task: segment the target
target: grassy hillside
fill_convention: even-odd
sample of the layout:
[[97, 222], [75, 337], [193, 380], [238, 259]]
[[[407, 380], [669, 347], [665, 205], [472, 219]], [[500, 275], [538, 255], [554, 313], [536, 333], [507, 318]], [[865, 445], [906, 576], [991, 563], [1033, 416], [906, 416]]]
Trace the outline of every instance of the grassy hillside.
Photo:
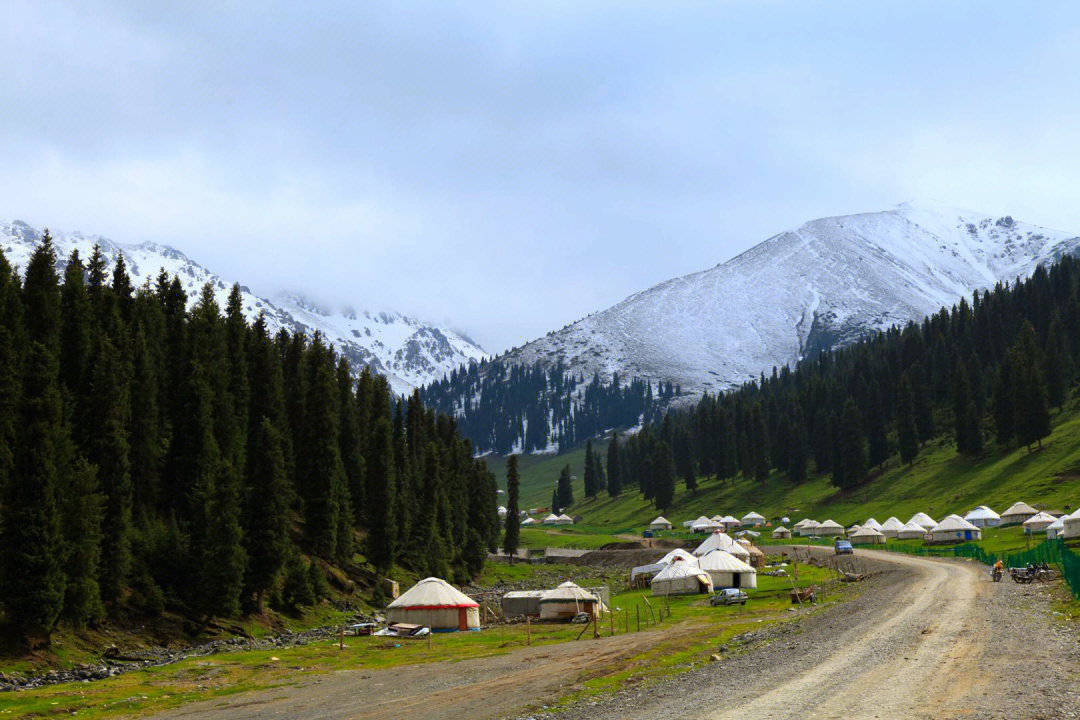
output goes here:
[[[544, 455], [522, 455], [519, 459], [519, 470], [521, 475], [520, 498], [520, 508], [525, 509], [536, 507], [546, 507], [550, 505], [553, 488], [560, 472], [566, 464], [570, 465], [572, 474], [577, 477], [574, 490], [576, 499], [583, 495], [583, 473], [585, 453], [584, 446], [565, 453]], [[506, 467], [505, 458], [497, 457], [487, 457], [488, 467], [496, 474], [499, 488], [506, 489]], [[606, 451], [607, 441], [594, 441], [594, 446], [602, 452]], [[506, 505], [505, 496], [500, 496], [499, 504]]]
[[[673, 505], [664, 515], [675, 524], [703, 515], [732, 514], [740, 517], [752, 509], [771, 519], [781, 516], [831, 518], [847, 526], [873, 516], [881, 521], [893, 514], [904, 520], [921, 510], [938, 519], [950, 513], [963, 513], [983, 503], [1000, 512], [1019, 499], [1043, 509], [1072, 510], [1080, 503], [1080, 409], [1073, 406], [1054, 416], [1054, 431], [1041, 450], [990, 448], [976, 461], [958, 455], [949, 439], [941, 438], [924, 447], [913, 466], [899, 466], [896, 457], [860, 487], [843, 494], [830, 484], [828, 476], [815, 476], [799, 486], [790, 484], [782, 474], [774, 474], [765, 485], [741, 479], [721, 485], [715, 480], [700, 480], [697, 493], [689, 493], [680, 482]], [[641, 531], [659, 512], [633, 489], [614, 501], [606, 496], [584, 501], [580, 478], [584, 452], [580, 450], [565, 455], [525, 459], [522, 488], [528, 485], [536, 498], [546, 494], [540, 504], [550, 503], [551, 485], [561, 466], [569, 461], [579, 479], [575, 490], [576, 504], [568, 511], [585, 519], [575, 532], [592, 531], [605, 534]]]

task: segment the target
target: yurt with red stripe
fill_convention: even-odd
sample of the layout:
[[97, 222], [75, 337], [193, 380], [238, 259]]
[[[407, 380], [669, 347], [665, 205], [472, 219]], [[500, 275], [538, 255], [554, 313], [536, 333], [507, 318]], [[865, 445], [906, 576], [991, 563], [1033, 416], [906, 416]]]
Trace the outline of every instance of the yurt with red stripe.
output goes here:
[[388, 606], [386, 616], [389, 623], [406, 623], [426, 626], [435, 631], [478, 630], [480, 626], [478, 603], [439, 578], [430, 577], [420, 581]]

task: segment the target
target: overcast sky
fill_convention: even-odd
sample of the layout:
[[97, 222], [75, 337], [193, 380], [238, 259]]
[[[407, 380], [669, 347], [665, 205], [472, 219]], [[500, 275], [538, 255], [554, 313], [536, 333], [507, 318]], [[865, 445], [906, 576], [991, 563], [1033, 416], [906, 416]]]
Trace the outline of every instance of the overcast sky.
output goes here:
[[59, 4], [5, 0], [0, 21], [0, 217], [134, 242], [149, 239], [174, 245], [208, 268], [265, 294], [292, 288], [329, 303], [402, 311], [464, 329], [491, 352], [520, 344], [668, 278], [713, 266], [780, 231], [815, 217], [883, 209], [916, 196], [1080, 233], [1080, 3], [880, 2], [612, 3], [349, 3], [267, 11], [268, 3], [167, 4], [156, 2]]

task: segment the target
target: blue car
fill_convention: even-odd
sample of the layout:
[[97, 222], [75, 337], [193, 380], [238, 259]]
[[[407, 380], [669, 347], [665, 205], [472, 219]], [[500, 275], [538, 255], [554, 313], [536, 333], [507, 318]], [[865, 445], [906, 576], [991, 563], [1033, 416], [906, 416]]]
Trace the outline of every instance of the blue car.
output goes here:
[[834, 542], [834, 550], [836, 555], [853, 554], [853, 548], [851, 544], [848, 540], [840, 539], [836, 539]]

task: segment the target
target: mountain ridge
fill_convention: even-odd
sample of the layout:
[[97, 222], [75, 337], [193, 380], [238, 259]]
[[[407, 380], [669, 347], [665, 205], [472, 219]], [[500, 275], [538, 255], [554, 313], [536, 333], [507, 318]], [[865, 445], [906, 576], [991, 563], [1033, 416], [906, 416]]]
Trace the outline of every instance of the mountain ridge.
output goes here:
[[[348, 310], [335, 311], [312, 301], [299, 293], [282, 292], [270, 298], [255, 294], [248, 286], [240, 284], [245, 316], [250, 322], [263, 312], [271, 333], [281, 329], [311, 333], [317, 331], [355, 366], [371, 367], [372, 371], [386, 375], [395, 393], [402, 394], [438, 379], [454, 368], [484, 359], [488, 354], [471, 340], [446, 327], [387, 310], [377, 312]], [[99, 245], [110, 272], [119, 255], [123, 255], [134, 286], [138, 287], [155, 280], [161, 269], [180, 278], [190, 304], [194, 303], [203, 285], [209, 281], [222, 308], [233, 284], [195, 262], [178, 249], [152, 241], [130, 244], [116, 242], [100, 236], [50, 231], [57, 251], [58, 267], [62, 268], [72, 250], [77, 249], [84, 260], [88, 259], [94, 245]], [[32, 252], [41, 242], [41, 232], [24, 222], [16, 220], [0, 223], [0, 249], [14, 268], [24, 267]]]

